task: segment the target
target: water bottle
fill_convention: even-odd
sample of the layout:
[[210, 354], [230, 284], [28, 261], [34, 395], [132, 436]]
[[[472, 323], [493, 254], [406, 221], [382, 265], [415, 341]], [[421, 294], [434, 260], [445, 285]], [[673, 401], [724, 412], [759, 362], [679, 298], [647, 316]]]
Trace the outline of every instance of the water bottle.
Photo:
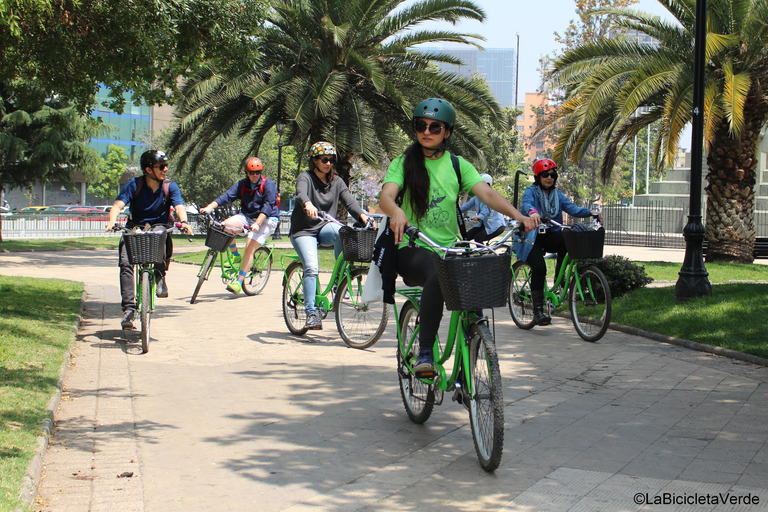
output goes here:
[[591, 209], [592, 225], [593, 229], [597, 229], [601, 226], [600, 217], [599, 217], [601, 210], [599, 203], [592, 203]]

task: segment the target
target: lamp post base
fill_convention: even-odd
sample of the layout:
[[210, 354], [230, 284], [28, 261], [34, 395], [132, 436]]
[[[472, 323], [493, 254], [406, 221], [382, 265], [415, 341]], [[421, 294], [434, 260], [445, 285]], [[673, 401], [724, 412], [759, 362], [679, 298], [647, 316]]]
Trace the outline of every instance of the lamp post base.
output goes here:
[[703, 254], [703, 243], [705, 232], [700, 216], [689, 215], [688, 222], [683, 231], [683, 235], [686, 241], [686, 251], [683, 265], [679, 274], [679, 278], [675, 286], [675, 299], [685, 301], [695, 298], [707, 296], [711, 296], [711, 284], [708, 279], [708, 273], [705, 268]]

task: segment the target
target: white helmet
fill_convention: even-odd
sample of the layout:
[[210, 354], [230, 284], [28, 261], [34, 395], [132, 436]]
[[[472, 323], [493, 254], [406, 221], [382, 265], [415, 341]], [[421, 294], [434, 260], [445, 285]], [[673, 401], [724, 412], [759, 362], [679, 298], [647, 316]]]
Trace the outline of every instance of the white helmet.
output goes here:
[[493, 185], [493, 179], [491, 175], [487, 174], [482, 174], [481, 177], [483, 180], [491, 186]]

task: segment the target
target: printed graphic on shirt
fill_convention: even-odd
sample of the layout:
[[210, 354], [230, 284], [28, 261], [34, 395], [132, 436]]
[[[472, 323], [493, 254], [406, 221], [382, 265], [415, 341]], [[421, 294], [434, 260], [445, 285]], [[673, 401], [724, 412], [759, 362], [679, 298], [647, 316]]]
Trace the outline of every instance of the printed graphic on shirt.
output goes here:
[[452, 207], [454, 203], [446, 201], [447, 195], [442, 189], [434, 188], [430, 188], [430, 200], [427, 212], [422, 222], [422, 226], [429, 228], [438, 228], [446, 226], [451, 218], [451, 211], [446, 209], [446, 204]]

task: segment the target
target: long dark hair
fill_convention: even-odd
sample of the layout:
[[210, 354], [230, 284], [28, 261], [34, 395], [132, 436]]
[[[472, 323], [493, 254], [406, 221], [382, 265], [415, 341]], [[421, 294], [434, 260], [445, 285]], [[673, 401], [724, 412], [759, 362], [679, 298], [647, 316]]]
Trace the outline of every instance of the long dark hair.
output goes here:
[[410, 204], [411, 208], [416, 215], [417, 219], [421, 218], [427, 213], [429, 197], [430, 178], [425, 163], [425, 157], [422, 146], [418, 141], [410, 145], [404, 152], [404, 159], [403, 163], [404, 171], [404, 182], [403, 191], [409, 190]]
[[[329, 184], [333, 182], [337, 175], [336, 164], [334, 164], [329, 172], [327, 176], [328, 182]], [[309, 157], [309, 170], [313, 172], [315, 168], [317, 168], [314, 157]]]

